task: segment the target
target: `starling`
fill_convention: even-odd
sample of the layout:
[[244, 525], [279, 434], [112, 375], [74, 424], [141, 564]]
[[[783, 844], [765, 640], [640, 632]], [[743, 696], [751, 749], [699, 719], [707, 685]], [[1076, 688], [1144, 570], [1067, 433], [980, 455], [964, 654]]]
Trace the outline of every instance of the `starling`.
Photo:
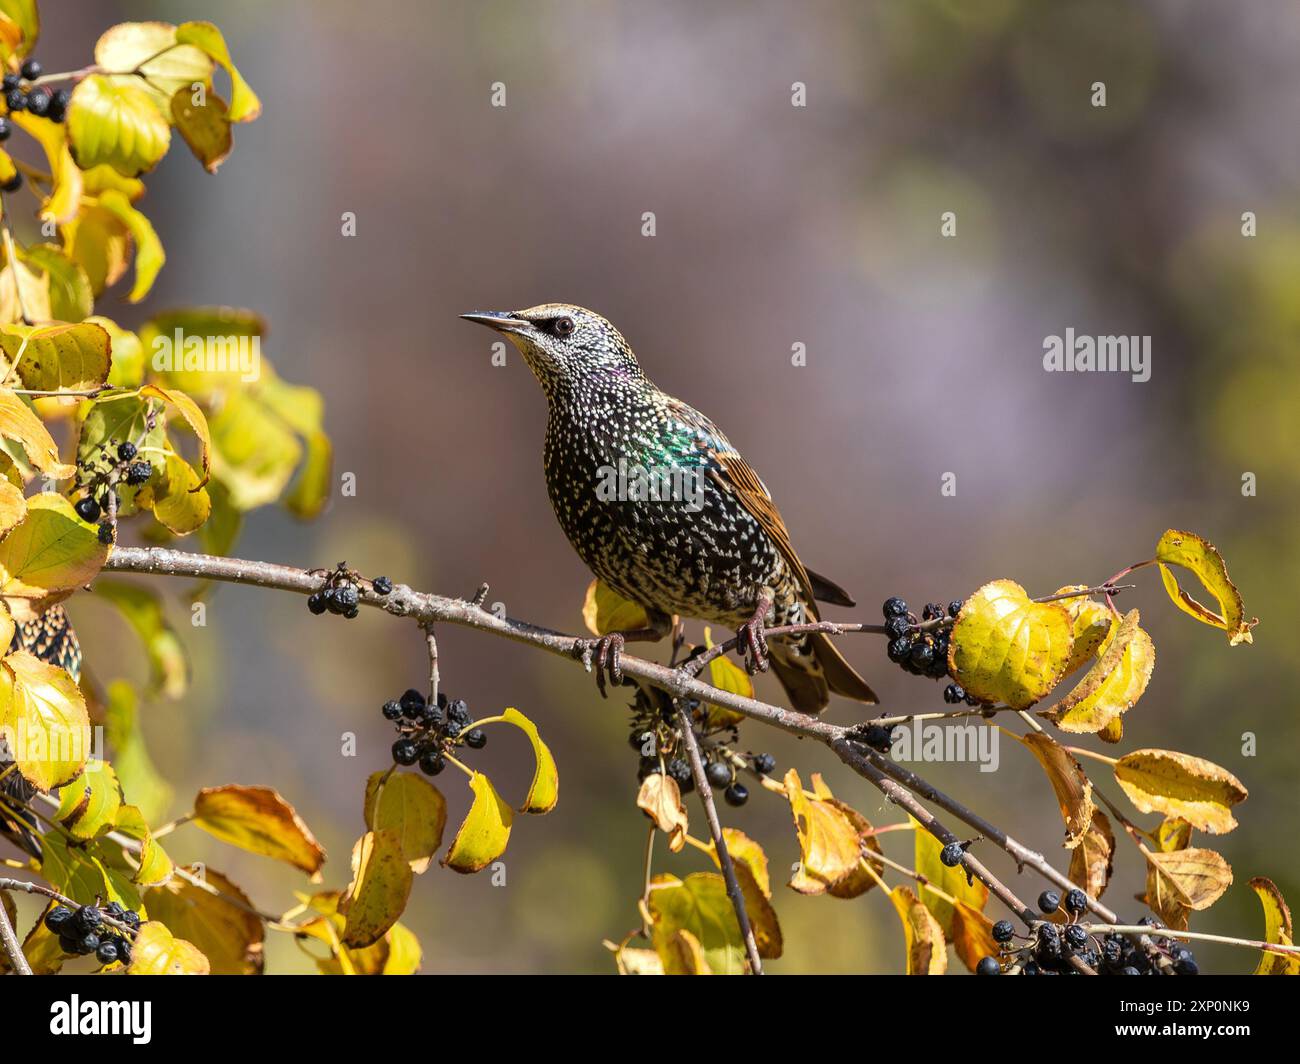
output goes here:
[[[10, 650], [24, 650], [41, 659], [68, 671], [76, 682], [80, 680], [82, 657], [79, 641], [63, 607], [55, 604], [36, 617], [17, 626]], [[36, 793], [36, 788], [26, 780], [7, 757], [0, 756], [0, 835], [9, 839], [39, 861], [43, 855], [37, 832], [38, 825], [26, 805]]]
[[854, 606], [847, 592], [802, 565], [766, 486], [724, 435], [705, 415], [656, 387], [643, 372], [629, 344], [611, 323], [589, 310], [565, 304], [547, 304], [516, 312], [478, 312], [461, 316], [502, 333], [517, 347], [544, 390], [550, 408], [543, 457], [549, 497], [564, 534], [587, 566], [611, 589], [645, 609], [650, 627], [579, 642], [575, 650], [595, 651], [603, 690], [604, 666], [618, 680], [618, 655], [625, 640], [663, 638], [674, 615], [720, 623], [736, 630], [751, 670], [772, 666], [796, 710], [813, 715], [826, 708], [831, 691], [862, 702], [875, 703], [874, 694], [823, 633], [765, 640], [765, 628], [817, 621], [815, 601]]

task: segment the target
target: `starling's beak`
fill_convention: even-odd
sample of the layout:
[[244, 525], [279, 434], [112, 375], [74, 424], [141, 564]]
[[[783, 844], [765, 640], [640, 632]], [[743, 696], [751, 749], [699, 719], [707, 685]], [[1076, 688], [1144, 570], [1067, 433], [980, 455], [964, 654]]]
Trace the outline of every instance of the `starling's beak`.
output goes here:
[[524, 319], [519, 318], [510, 312], [488, 311], [479, 311], [460, 315], [465, 320], [481, 324], [500, 332], [511, 333], [522, 333], [531, 329], [531, 323]]

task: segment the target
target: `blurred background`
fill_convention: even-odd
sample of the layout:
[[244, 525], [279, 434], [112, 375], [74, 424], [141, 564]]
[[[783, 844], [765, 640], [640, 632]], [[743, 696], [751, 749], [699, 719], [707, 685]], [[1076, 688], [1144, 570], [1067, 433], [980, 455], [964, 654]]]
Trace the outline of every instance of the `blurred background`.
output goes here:
[[[47, 7], [39, 55], [48, 71], [84, 65], [99, 33], [117, 20], [214, 18], [266, 107], [214, 179], [176, 149], [151, 179], [146, 209], [170, 258], [145, 306], [101, 304], [127, 326], [167, 307], [214, 302], [257, 308], [271, 324], [264, 350], [285, 377], [322, 390], [339, 473], [354, 472], [358, 491], [306, 526], [269, 507], [251, 516], [236, 554], [303, 565], [349, 564], [447, 594], [470, 594], [483, 580], [512, 616], [576, 633], [587, 575], [551, 516], [541, 469], [545, 400], [515, 351], [494, 368], [490, 334], [455, 315], [566, 300], [596, 309], [619, 325], [658, 384], [711, 414], [766, 479], [806, 561], [853, 591], [867, 620], [886, 596], [949, 601], [996, 577], [1013, 577], [1035, 594], [1102, 578], [1149, 555], [1165, 527], [1195, 529], [1219, 545], [1259, 627], [1249, 648], [1176, 612], [1150, 572], [1130, 595], [1158, 649], [1158, 666], [1119, 751], [1162, 745], [1209, 758], [1236, 773], [1251, 791], [1235, 834], [1198, 840], [1228, 857], [1237, 882], [1194, 929], [1257, 937], [1263, 920], [1247, 879], [1266, 874], [1300, 903], [1295, 754], [1300, 745], [1297, 653], [1282, 626], [1298, 595], [1300, 308], [1299, 10], [1291, 3], [904, 0], [785, 3], [224, 2], [67, 0]], [[405, 921], [421, 938], [425, 972], [609, 972], [602, 942], [636, 926], [645, 830], [623, 708], [570, 663], [449, 627], [439, 632], [444, 690], [482, 716], [515, 704], [539, 723], [561, 766], [561, 803], [552, 815], [515, 824], [504, 886], [434, 868], [417, 879]], [[356, 622], [311, 618], [298, 597], [223, 586], [198, 630], [176, 600], [196, 679], [186, 699], [142, 710], [151, 753], [174, 786], [173, 816], [206, 784], [274, 784], [327, 846], [326, 885], [345, 887], [366, 774], [386, 765], [392, 736], [378, 706], [427, 675], [423, 642], [413, 627], [367, 612]], [[797, 850], [786, 804], [762, 792], [723, 819], [763, 842], [770, 858], [787, 951], [772, 972], [901, 972], [904, 954], [897, 916], [878, 890], [853, 901], [799, 897], [783, 885]], [[1066, 867], [1059, 813], [1038, 764], [1007, 741], [995, 775], [968, 765], [923, 765], [926, 776]], [[1043, 372], [1043, 337], [1065, 331], [1152, 336], [1152, 379]], [[167, 842], [174, 858], [211, 861], [267, 910], [284, 911], [307, 885], [296, 873], [183, 828]], [[899, 817], [826, 752], [749, 727], [742, 744], [825, 778], [877, 825]], [[892, 712], [941, 709], [940, 685], [902, 675], [871, 636], [842, 641]], [[73, 610], [97, 676], [145, 675], [133, 635], [84, 595]], [[478, 761], [512, 798], [526, 787], [529, 757], [523, 738], [497, 731]], [[1136, 917], [1142, 858], [1123, 838], [1107, 902]], [[314, 970], [290, 939], [269, 934], [268, 972]], [[1252, 953], [1199, 948], [1202, 970], [1249, 972]], [[993, 857], [989, 861], [1026, 898], [1043, 885]], [[683, 873], [706, 866], [659, 848], [655, 869]], [[887, 835], [886, 852], [910, 863], [910, 835]], [[454, 825], [469, 797], [445, 776]], [[358, 733], [358, 756], [338, 756], [345, 731]], [[791, 83], [807, 84], [807, 107], [791, 107]], [[940, 236], [942, 212], [956, 212], [957, 236]], [[1257, 213], [1258, 236], [1242, 237], [1242, 212]], [[492, 83], [506, 84], [507, 107], [489, 106]], [[1242, 757], [1242, 733], [1258, 736], [1258, 757]], [[1106, 83], [1107, 107], [1089, 105], [1095, 81]], [[340, 236], [345, 211], [357, 214], [356, 237]], [[1100, 789], [1122, 801], [1113, 779], [1094, 770]], [[806, 344], [807, 367], [791, 366], [793, 343]], [[1246, 471], [1258, 475], [1257, 497], [1240, 493]], [[830, 719], [854, 720], [853, 706], [836, 702]], [[956, 497], [939, 494], [946, 472], [957, 475]]]

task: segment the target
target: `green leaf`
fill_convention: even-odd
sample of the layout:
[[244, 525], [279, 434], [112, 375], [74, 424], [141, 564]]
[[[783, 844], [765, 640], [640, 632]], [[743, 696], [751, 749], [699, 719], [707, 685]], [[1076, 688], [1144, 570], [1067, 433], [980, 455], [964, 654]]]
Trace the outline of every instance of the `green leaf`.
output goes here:
[[211, 437], [206, 418], [202, 411], [194, 401], [183, 392], [175, 389], [169, 389], [153, 384], [148, 384], [139, 389], [142, 396], [155, 397], [174, 407], [180, 413], [200, 444], [203, 475], [200, 486], [207, 483], [210, 475], [211, 453]]
[[206, 94], [203, 105], [195, 105], [193, 89], [181, 87], [171, 99], [170, 108], [172, 120], [191, 151], [209, 173], [214, 173], [233, 149], [232, 125], [225, 102], [214, 94]]
[[27, 499], [28, 516], [0, 542], [0, 593], [9, 598], [41, 599], [59, 592], [70, 591], [87, 583], [101, 570], [110, 548], [100, 543], [94, 529], [79, 519], [67, 499], [55, 493], [42, 493]]
[[0, 730], [23, 777], [43, 792], [61, 786], [76, 777], [85, 766], [91, 747], [90, 725], [83, 696], [69, 673], [24, 651], [15, 651], [0, 661]]
[[175, 629], [167, 621], [161, 598], [153, 591], [139, 585], [112, 578], [101, 578], [94, 584], [93, 593], [113, 605], [134, 630], [143, 643], [149, 661], [151, 676], [151, 691], [161, 693], [170, 699], [179, 699], [188, 687], [189, 667], [183, 643]]
[[668, 973], [677, 969], [676, 940], [679, 932], [686, 932], [698, 942], [710, 972], [719, 975], [742, 974], [746, 969], [745, 950], [732, 904], [727, 895], [725, 881], [721, 875], [713, 873], [692, 873], [682, 879], [666, 874], [655, 875], [645, 900], [652, 923], [652, 939]]
[[165, 113], [172, 96], [183, 87], [188, 89], [197, 83], [210, 88], [214, 66], [212, 62], [199, 48], [177, 43], [176, 27], [168, 22], [123, 22], [105, 31], [97, 41], [94, 52], [96, 64], [116, 81], [135, 85], [148, 94], [156, 106]]
[[194, 807], [194, 824], [215, 837], [247, 851], [287, 862], [310, 874], [316, 874], [325, 860], [324, 850], [292, 807], [273, 788], [253, 786], [228, 785], [201, 790], [196, 797]]
[[366, 826], [376, 832], [391, 831], [396, 835], [402, 851], [413, 872], [420, 874], [427, 870], [433, 856], [441, 845], [447, 817], [445, 800], [437, 788], [422, 777], [412, 773], [379, 771], [371, 775], [366, 784], [364, 815]]
[[170, 806], [173, 794], [171, 785], [160, 776], [149, 755], [138, 721], [138, 702], [134, 687], [126, 680], [118, 679], [108, 683], [104, 708], [104, 724], [106, 737], [115, 754], [113, 764], [123, 788], [146, 819], [152, 820], [162, 816]]
[[159, 237], [146, 216], [134, 208], [125, 194], [114, 189], [100, 193], [99, 206], [121, 222], [136, 244], [135, 265], [135, 277], [128, 301], [134, 303], [140, 302], [148, 293], [165, 261], [165, 253]]
[[134, 910], [145, 918], [147, 911], [138, 889], [124, 870], [107, 864], [108, 847], [117, 845], [103, 840], [71, 844], [62, 833], [51, 831], [44, 836], [41, 873], [51, 886], [81, 904], [105, 904], [116, 901], [125, 909]]
[[111, 319], [101, 316], [92, 316], [85, 319], [102, 327], [110, 336], [112, 362], [107, 383], [112, 387], [129, 389], [138, 387], [142, 382], [144, 371], [144, 352], [138, 336], [133, 332], [121, 327]]
[[[1155, 558], [1159, 562], [1162, 579], [1167, 592], [1178, 607], [1201, 622], [1222, 629], [1228, 633], [1230, 645], [1253, 642], [1252, 628], [1258, 624], [1258, 617], [1246, 622], [1241, 596], [1228, 576], [1225, 561], [1213, 544], [1194, 533], [1170, 529], [1163, 534], [1157, 546]], [[1190, 570], [1215, 599], [1219, 607], [1217, 613], [1197, 601], [1180, 588], [1168, 564], [1175, 564]]]
[[94, 323], [82, 322], [75, 324], [60, 323], [38, 326], [15, 324], [0, 326], [0, 348], [4, 352], [6, 370], [17, 364], [17, 374], [26, 388], [37, 391], [79, 391], [98, 388], [106, 383], [110, 366], [110, 337], [106, 330]]
[[177, 27], [176, 38], [180, 42], [196, 46], [224, 68], [231, 78], [232, 90], [229, 117], [232, 122], [247, 122], [256, 119], [261, 113], [261, 102], [233, 63], [221, 31], [210, 22], [193, 21], [184, 23]]
[[[149, 320], [140, 330], [141, 343], [153, 356], [153, 368], [168, 386], [177, 388], [198, 399], [205, 399], [219, 392], [241, 389], [253, 372], [251, 350], [260, 350], [260, 338], [265, 335], [266, 327], [259, 315], [247, 309], [217, 306], [187, 308], [164, 313]], [[259, 344], [254, 348], [252, 338], [258, 338]], [[164, 353], [171, 356], [167, 361], [160, 358]], [[249, 365], [241, 364], [246, 356]]]
[[230, 393], [222, 407], [209, 421], [214, 450], [212, 467], [230, 491], [231, 502], [237, 509], [247, 510], [276, 501], [290, 481], [302, 455], [302, 446], [291, 428], [253, 395], [240, 391]]
[[441, 863], [455, 871], [465, 874], [478, 872], [504, 854], [510, 836], [513, 814], [511, 807], [502, 800], [485, 775], [474, 771], [469, 782], [474, 798], [470, 809], [451, 844], [448, 853]]
[[1071, 614], [1058, 603], [1033, 603], [1022, 586], [1010, 580], [996, 580], [981, 587], [965, 601], [952, 629], [949, 654], [949, 666], [956, 681], [972, 695], [984, 701], [1003, 702], [1015, 709], [1025, 709], [1051, 691], [1069, 663], [1074, 635]]
[[77, 839], [89, 839], [114, 827], [118, 813], [122, 805], [122, 796], [119, 783], [111, 765], [103, 761], [88, 762], [81, 774], [61, 788], [59, 807], [55, 818]]
[[166, 153], [170, 144], [170, 126], [157, 105], [134, 79], [115, 79], [93, 73], [83, 79], [74, 89], [67, 111], [66, 126], [73, 157], [82, 170], [102, 164], [110, 166], [121, 174], [133, 177], [152, 169]]
[[413, 880], [413, 873], [398, 833], [392, 830], [369, 831], [358, 841], [352, 855], [353, 880], [339, 903], [339, 911], [347, 917], [341, 941], [349, 948], [364, 948], [372, 945], [386, 934], [400, 918], [408, 900]]
[[80, 322], [93, 313], [94, 294], [85, 270], [68, 256], [61, 247], [51, 244], [39, 244], [26, 249], [23, 256], [28, 263], [46, 272], [50, 281], [50, 307], [52, 317], [60, 321], [75, 323]]

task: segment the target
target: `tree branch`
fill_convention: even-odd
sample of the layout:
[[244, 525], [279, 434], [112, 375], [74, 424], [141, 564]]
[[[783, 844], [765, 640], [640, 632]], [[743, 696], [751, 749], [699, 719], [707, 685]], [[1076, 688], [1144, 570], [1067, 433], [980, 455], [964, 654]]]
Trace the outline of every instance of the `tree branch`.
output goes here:
[[13, 969], [20, 975], [33, 975], [32, 970], [23, 952], [4, 906], [0, 901], [0, 944], [8, 956]]

